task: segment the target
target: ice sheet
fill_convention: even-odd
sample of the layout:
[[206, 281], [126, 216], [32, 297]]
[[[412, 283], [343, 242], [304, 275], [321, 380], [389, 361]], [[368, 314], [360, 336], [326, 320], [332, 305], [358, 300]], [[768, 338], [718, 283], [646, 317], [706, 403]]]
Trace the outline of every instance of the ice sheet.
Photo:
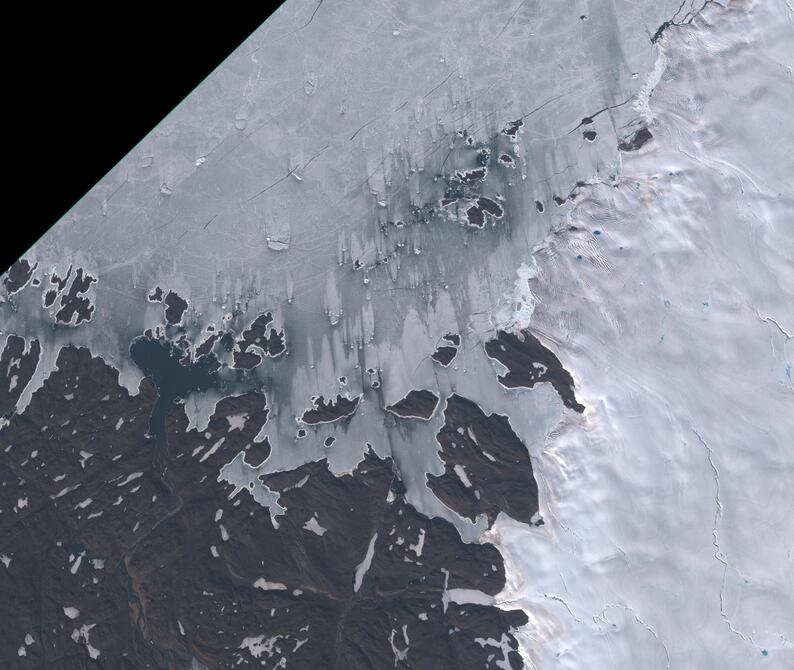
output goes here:
[[535, 255], [539, 276], [531, 285], [537, 301], [532, 326], [557, 338], [563, 363], [575, 372], [587, 411], [583, 422], [563, 422], [547, 441], [538, 462], [545, 526], [528, 531], [502, 517], [493, 534], [511, 559], [513, 582], [500, 597], [509, 606], [524, 603], [532, 618], [524, 637], [530, 662], [539, 668], [788, 668], [794, 661], [794, 504], [789, 485], [794, 474], [794, 390], [791, 373], [794, 285], [789, 276], [794, 258], [794, 194], [790, 181], [794, 136], [785, 111], [794, 104], [792, 9], [782, 2], [732, 3], [728, 10], [710, 8], [695, 26], [665, 36], [666, 67], [651, 99], [653, 142], [636, 154], [625, 154], [618, 187], [595, 186], [570, 217], [581, 230], [549, 239]]

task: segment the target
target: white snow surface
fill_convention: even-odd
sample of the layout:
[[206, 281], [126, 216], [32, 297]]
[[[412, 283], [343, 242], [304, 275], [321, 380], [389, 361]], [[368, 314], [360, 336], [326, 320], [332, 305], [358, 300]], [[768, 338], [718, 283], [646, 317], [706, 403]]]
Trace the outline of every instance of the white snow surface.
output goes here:
[[534, 461], [545, 525], [530, 529], [501, 515], [487, 537], [505, 554], [509, 585], [496, 599], [506, 608], [524, 607], [531, 620], [519, 633], [529, 668], [699, 668], [794, 668], [794, 390], [790, 373], [794, 327], [794, 136], [790, 117], [794, 104], [794, 9], [783, 0], [709, 7], [691, 27], [669, 29], [662, 40], [668, 63], [650, 99], [652, 142], [638, 152], [624, 154], [619, 186], [595, 185], [570, 216], [581, 230], [551, 237], [537, 252], [533, 328], [551, 342], [577, 383], [577, 393], [587, 409], [583, 418], [567, 413]]

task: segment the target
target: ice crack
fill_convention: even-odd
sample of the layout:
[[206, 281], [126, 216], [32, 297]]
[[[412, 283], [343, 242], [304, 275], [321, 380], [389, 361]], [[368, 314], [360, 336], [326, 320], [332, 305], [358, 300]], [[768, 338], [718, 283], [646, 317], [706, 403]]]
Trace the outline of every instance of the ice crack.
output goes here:
[[738, 636], [746, 642], [752, 642], [749, 637], [734, 627], [732, 622], [728, 616], [725, 605], [725, 593], [727, 578], [728, 562], [720, 546], [718, 528], [723, 515], [724, 508], [720, 497], [721, 489], [719, 471], [715, 462], [713, 450], [694, 427], [689, 426], [705, 449], [709, 465], [713, 472], [716, 489], [715, 500], [716, 505], [712, 530], [712, 544], [715, 549], [714, 557], [724, 566], [719, 594], [721, 617], [732, 633]]
[[707, 5], [711, 4], [715, 0], [706, 0], [698, 10], [694, 11], [690, 8], [684, 16], [682, 20], [676, 22], [676, 17], [680, 14], [686, 4], [686, 0], [682, 0], [681, 4], [671, 19], [662, 23], [651, 38], [651, 43], [654, 44], [659, 41], [666, 30], [671, 27], [679, 27], [691, 24], [698, 15], [704, 10]]
[[544, 597], [554, 601], [562, 604], [565, 608], [569, 614], [577, 623], [584, 624], [585, 622], [574, 614], [574, 613], [566, 601], [561, 597], [556, 595], [544, 593], [543, 596]]
[[611, 608], [615, 608], [622, 609], [628, 612], [634, 617], [635, 621], [645, 628], [656, 640], [664, 650], [666, 657], [666, 668], [669, 670], [671, 661], [670, 653], [665, 643], [653, 627], [641, 618], [637, 612], [631, 607], [627, 605], [618, 603], [609, 603], [604, 608], [599, 618], [606, 623], [606, 611]]
[[792, 337], [790, 333], [781, 326], [779, 322], [775, 319], [771, 317], [767, 316], [762, 316], [756, 309], [756, 313], [759, 319], [764, 322], [773, 324], [780, 332], [786, 339], [786, 341], [790, 340]]

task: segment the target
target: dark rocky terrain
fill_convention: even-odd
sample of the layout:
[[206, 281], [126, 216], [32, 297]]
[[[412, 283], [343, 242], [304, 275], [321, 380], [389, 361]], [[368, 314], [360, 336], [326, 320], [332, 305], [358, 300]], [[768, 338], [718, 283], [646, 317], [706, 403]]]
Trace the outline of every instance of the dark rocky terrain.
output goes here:
[[439, 403], [439, 396], [432, 391], [425, 389], [412, 390], [403, 398], [397, 402], [387, 407], [386, 409], [401, 418], [429, 420], [432, 417]]
[[[205, 431], [190, 430], [174, 384], [146, 376], [135, 396], [119, 385], [117, 372], [87, 350], [68, 347], [61, 350], [56, 367], [22, 414], [12, 414], [4, 430], [0, 493], [4, 601], [16, 604], [4, 627], [3, 666], [23, 668], [187, 668], [194, 657], [209, 667], [279, 667], [282, 658], [294, 668], [419, 668], [436, 669], [522, 667], [511, 630], [527, 621], [524, 614], [481, 604], [457, 604], [448, 595], [455, 589], [475, 589], [490, 597], [503, 589], [505, 577], [501, 555], [489, 544], [465, 544], [449, 522], [424, 517], [406, 502], [394, 463], [369, 451], [352, 474], [335, 477], [322, 460], [292, 470], [261, 476], [261, 483], [277, 493], [286, 512], [275, 521], [249, 494], [236, 495], [218, 478], [218, 469], [240, 452], [254, 465], [268, 457], [270, 445], [253, 440], [269, 417], [266, 397], [254, 392], [220, 400]], [[439, 437], [447, 455], [447, 434], [459, 425], [471, 426], [484, 448], [503, 453], [510, 472], [521, 472], [530, 492], [526, 500], [513, 500], [486, 476], [472, 472], [489, 514], [501, 503], [518, 518], [528, 517], [533, 497], [531, 469], [500, 417], [486, 417], [454, 395], [447, 406], [447, 424]], [[150, 422], [163, 411], [168, 468], [160, 468], [158, 438]], [[3, 351], [3, 362], [21, 354], [21, 338], [13, 338]], [[169, 355], [156, 340], [140, 340], [145, 346]], [[440, 488], [450, 505], [461, 506]]]
[[311, 425], [336, 422], [347, 418], [354, 414], [359, 405], [360, 397], [349, 398], [339, 394], [336, 397], [325, 400], [323, 396], [319, 396], [313, 400], [313, 406], [305, 411], [300, 419], [304, 424]]
[[448, 399], [444, 411], [445, 422], [436, 438], [441, 448], [441, 457], [445, 464], [445, 473], [440, 476], [428, 475], [429, 486], [439, 498], [458, 513], [473, 520], [480, 514], [486, 514], [490, 525], [501, 510], [516, 520], [529, 523], [538, 510], [537, 488], [527, 450], [513, 431], [506, 416], [495, 414], [487, 415], [474, 402], [453, 393]]
[[527, 329], [517, 334], [499, 331], [496, 339], [486, 342], [485, 347], [487, 355], [502, 364], [507, 370], [506, 374], [498, 376], [499, 382], [507, 388], [533, 388], [536, 384], [546, 382], [553, 386], [566, 406], [580, 413], [584, 412], [585, 407], [576, 400], [572, 375], [563, 366], [555, 354], [548, 349]]

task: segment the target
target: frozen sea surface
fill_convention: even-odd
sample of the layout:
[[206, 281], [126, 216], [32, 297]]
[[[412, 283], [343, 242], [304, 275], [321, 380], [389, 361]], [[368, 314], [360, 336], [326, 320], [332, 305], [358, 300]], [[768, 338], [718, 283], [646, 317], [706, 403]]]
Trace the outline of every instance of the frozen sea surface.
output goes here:
[[[494, 368], [481, 347], [500, 328], [529, 324], [534, 302], [526, 280], [533, 275], [531, 249], [563, 224], [572, 201], [589, 182], [613, 181], [621, 170], [618, 144], [644, 126], [645, 102], [659, 72], [660, 36], [692, 21], [702, 5], [694, 2], [612, 2], [594, 11], [572, 6], [550, 9], [540, 3], [424, 3], [408, 0], [372, 5], [294, 0], [280, 8], [25, 255], [40, 275], [40, 285], [27, 287], [2, 303], [4, 330], [39, 339], [39, 362], [15, 405], [20, 413], [54, 369], [61, 346], [86, 346], [120, 371], [120, 382], [135, 395], [143, 375], [129, 355], [130, 342], [145, 332], [180, 336], [194, 357], [212, 332], [242, 333], [264, 312], [286, 333], [287, 352], [243, 374], [222, 373], [222, 388], [192, 394], [185, 401], [193, 426], [205, 425], [220, 395], [257, 388], [269, 391], [268, 438], [275, 447], [265, 469], [282, 470], [327, 456], [326, 441], [340, 436], [337, 424], [319, 426], [307, 439], [296, 441], [296, 421], [316, 396], [376, 394], [379, 404], [390, 405], [419, 387], [461, 392], [489, 412], [505, 412], [532, 454], [560, 413], [556, 395], [543, 386], [530, 394], [506, 392], [492, 381]], [[471, 540], [480, 529], [453, 515], [424, 487], [425, 474], [441, 472], [434, 439], [443, 419], [385, 436], [380, 408], [365, 398], [328, 457], [334, 472], [350, 472], [361, 459], [368, 443], [399, 461], [410, 499], [427, 513], [447, 516]], [[459, 356], [442, 370], [429, 357], [448, 332], [462, 337]], [[468, 217], [472, 192], [489, 199], [491, 211], [477, 227]], [[460, 180], [482, 155], [488, 163], [487, 173], [466, 191]], [[75, 309], [61, 310], [62, 283]], [[442, 206], [445, 194], [466, 192], [464, 198]], [[86, 284], [74, 288], [78, 271]]]

